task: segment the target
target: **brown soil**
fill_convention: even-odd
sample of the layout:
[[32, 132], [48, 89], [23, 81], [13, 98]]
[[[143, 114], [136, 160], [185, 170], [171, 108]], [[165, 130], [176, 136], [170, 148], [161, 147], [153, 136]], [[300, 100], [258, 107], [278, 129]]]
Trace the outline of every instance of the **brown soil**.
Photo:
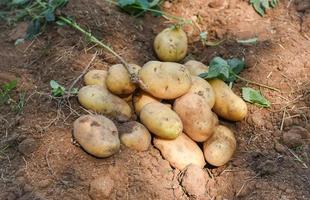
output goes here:
[[[49, 98], [49, 80], [55, 80], [68, 87], [81, 73], [96, 51], [100, 52], [91, 67], [102, 69], [118, 62], [114, 57], [84, 41], [83, 36], [67, 27], [51, 26], [34, 40], [15, 46], [13, 42], [24, 34], [26, 24], [20, 23], [12, 28], [0, 22], [0, 84], [15, 79], [19, 80], [18, 87], [12, 98], [17, 99], [19, 92], [26, 92], [26, 104], [21, 114], [15, 114], [8, 105], [0, 107], [0, 199], [65, 199], [87, 199], [101, 195], [94, 188], [90, 190], [90, 182], [99, 177], [107, 177], [106, 181], [109, 186], [101, 193], [112, 199], [258, 199], [310, 199], [309, 121], [310, 117], [310, 7], [305, 0], [293, 1], [283, 0], [275, 9], [269, 10], [265, 17], [260, 17], [245, 0], [216, 0], [194, 1], [180, 0], [165, 3], [165, 10], [172, 14], [188, 18], [196, 19], [200, 29], [209, 31], [209, 40], [227, 39], [218, 47], [203, 47], [198, 40], [198, 26], [187, 26], [186, 30], [190, 39], [190, 52], [189, 56], [206, 63], [213, 57], [217, 55], [225, 57], [244, 57], [247, 67], [240, 76], [279, 88], [280, 93], [261, 88], [262, 93], [272, 102], [272, 109], [262, 109], [249, 104], [249, 114], [245, 121], [235, 123], [221, 122], [234, 130], [238, 143], [238, 149], [231, 162], [222, 167], [216, 168], [208, 166], [204, 169], [206, 185], [205, 194], [196, 197], [187, 191], [180, 177], [180, 172], [172, 168], [167, 161], [162, 158], [158, 150], [152, 147], [147, 152], [136, 152], [122, 147], [119, 153], [107, 159], [97, 159], [84, 152], [72, 139], [72, 123], [77, 117], [85, 112], [78, 104], [76, 98], [65, 101], [56, 101]], [[84, 27], [90, 28], [95, 36], [104, 40], [127, 60], [141, 65], [147, 61], [156, 59], [152, 50], [152, 39], [161, 29], [167, 26], [167, 20], [147, 15], [141, 18], [130, 17], [115, 7], [100, 0], [78, 0], [70, 2], [64, 10], [65, 14], [72, 16]], [[237, 43], [235, 39], [247, 39], [255, 36], [259, 37], [259, 44], [252, 46], [244, 46]], [[237, 94], [246, 83], [239, 81], [233, 86]], [[186, 187], [192, 188], [190, 182], [186, 180]]]

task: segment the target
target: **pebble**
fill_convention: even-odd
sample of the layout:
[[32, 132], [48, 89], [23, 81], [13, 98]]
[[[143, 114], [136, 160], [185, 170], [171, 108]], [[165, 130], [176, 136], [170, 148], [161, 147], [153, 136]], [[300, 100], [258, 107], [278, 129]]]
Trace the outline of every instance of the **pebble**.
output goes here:
[[28, 138], [24, 140], [18, 145], [18, 151], [23, 154], [27, 156], [28, 155], [29, 155], [34, 152], [37, 148], [38, 147], [36, 141], [32, 138]]

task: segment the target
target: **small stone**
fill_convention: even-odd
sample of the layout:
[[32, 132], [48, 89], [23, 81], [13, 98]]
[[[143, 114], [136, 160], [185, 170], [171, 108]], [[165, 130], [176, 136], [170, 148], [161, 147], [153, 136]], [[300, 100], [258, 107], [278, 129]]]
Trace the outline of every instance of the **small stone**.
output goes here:
[[194, 196], [198, 197], [199, 196], [203, 196], [206, 192], [206, 178], [204, 170], [202, 169], [198, 166], [192, 164], [187, 167], [181, 182], [181, 184], [185, 189], [188, 194]]
[[97, 200], [108, 199], [114, 187], [114, 181], [108, 176], [100, 176], [92, 181], [90, 184], [89, 195], [93, 200]]
[[277, 152], [280, 153], [285, 153], [286, 151], [286, 150], [285, 146], [284, 146], [278, 142], [275, 142], [275, 143], [274, 147]]
[[28, 138], [24, 140], [18, 145], [18, 151], [23, 154], [27, 156], [28, 155], [29, 155], [34, 152], [37, 148], [37, 144], [36, 141], [32, 138]]

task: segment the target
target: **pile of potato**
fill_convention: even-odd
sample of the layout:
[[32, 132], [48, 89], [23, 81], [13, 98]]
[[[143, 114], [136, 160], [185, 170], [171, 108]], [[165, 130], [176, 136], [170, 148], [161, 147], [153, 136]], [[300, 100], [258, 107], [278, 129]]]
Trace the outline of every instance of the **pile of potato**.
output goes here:
[[[84, 77], [85, 86], [79, 90], [78, 99], [82, 106], [99, 114], [82, 116], [74, 122], [74, 137], [84, 150], [97, 157], [108, 157], [119, 151], [120, 143], [129, 148], [141, 151], [147, 150], [151, 144], [152, 136], [154, 146], [159, 149], [164, 158], [169, 161], [172, 166], [181, 170], [190, 164], [196, 164], [202, 168], [206, 164], [205, 159], [210, 165], [221, 166], [228, 162], [236, 149], [236, 140], [232, 131], [226, 127], [219, 124], [218, 117], [232, 121], [241, 121], [247, 114], [247, 104], [231, 90], [222, 80], [216, 79], [206, 81], [197, 75], [208, 71], [208, 67], [200, 62], [192, 60], [184, 64], [176, 63], [185, 57], [187, 50], [187, 39], [185, 33], [180, 29], [166, 29], [155, 38], [154, 45], [155, 52], [161, 61], [149, 61], [142, 67], [130, 63], [127, 70], [123, 64], [117, 64], [110, 67], [108, 71], [100, 70], [91, 70]], [[140, 84], [134, 84], [131, 80], [130, 72], [140, 79]]]

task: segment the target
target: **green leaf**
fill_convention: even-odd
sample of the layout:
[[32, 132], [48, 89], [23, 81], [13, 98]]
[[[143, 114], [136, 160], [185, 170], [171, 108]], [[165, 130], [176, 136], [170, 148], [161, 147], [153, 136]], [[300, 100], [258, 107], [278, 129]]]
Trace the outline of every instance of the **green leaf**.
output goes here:
[[272, 8], [273, 8], [277, 5], [278, 1], [279, 0], [250, 0], [250, 2], [257, 13], [261, 15], [262, 16], [264, 16], [266, 10]]
[[8, 83], [4, 84], [2, 88], [3, 88], [4, 92], [4, 93], [8, 93], [9, 92], [15, 88], [16, 88], [17, 84], [17, 80], [13, 80]]
[[54, 12], [55, 10], [51, 7], [49, 8], [43, 13], [47, 22], [50, 22], [55, 21], [55, 17]]
[[231, 59], [227, 59], [227, 62], [232, 72], [233, 72], [236, 74], [242, 73], [241, 72], [244, 68], [245, 67], [245, 63], [244, 61], [237, 58], [233, 58]]
[[54, 80], [51, 80], [50, 83], [50, 85], [52, 89], [55, 89], [61, 86]]
[[74, 94], [78, 94], [78, 88], [73, 88], [70, 92], [70, 93], [76, 95]]
[[40, 33], [41, 25], [40, 20], [38, 19], [34, 19], [36, 20], [31, 21], [29, 25], [28, 26], [26, 35], [25, 39], [31, 40], [32, 39], [39, 33]]
[[63, 96], [65, 93], [65, 88], [59, 84], [54, 80], [51, 80], [50, 83], [51, 88], [52, 88], [51, 92], [52, 96], [59, 97]]
[[238, 43], [245, 45], [250, 45], [257, 44], [258, 38], [256, 37], [254, 38], [252, 38], [244, 40], [237, 40], [237, 44]]
[[255, 90], [251, 88], [245, 87], [243, 87], [242, 90], [242, 96], [245, 101], [256, 104], [262, 107], [270, 107], [271, 104], [270, 103], [260, 92], [260, 91]]
[[207, 79], [208, 78], [214, 78], [224, 76], [222, 77], [229, 78], [229, 66], [226, 60], [225, 60], [220, 57], [215, 57], [210, 61], [208, 75]]
[[139, 15], [143, 14], [150, 9], [153, 9], [157, 11], [151, 11], [152, 14], [157, 16], [162, 14], [159, 7], [160, 0], [155, 0], [151, 1], [145, 0], [118, 0], [117, 2], [119, 7], [123, 9], [125, 11], [132, 15]]

